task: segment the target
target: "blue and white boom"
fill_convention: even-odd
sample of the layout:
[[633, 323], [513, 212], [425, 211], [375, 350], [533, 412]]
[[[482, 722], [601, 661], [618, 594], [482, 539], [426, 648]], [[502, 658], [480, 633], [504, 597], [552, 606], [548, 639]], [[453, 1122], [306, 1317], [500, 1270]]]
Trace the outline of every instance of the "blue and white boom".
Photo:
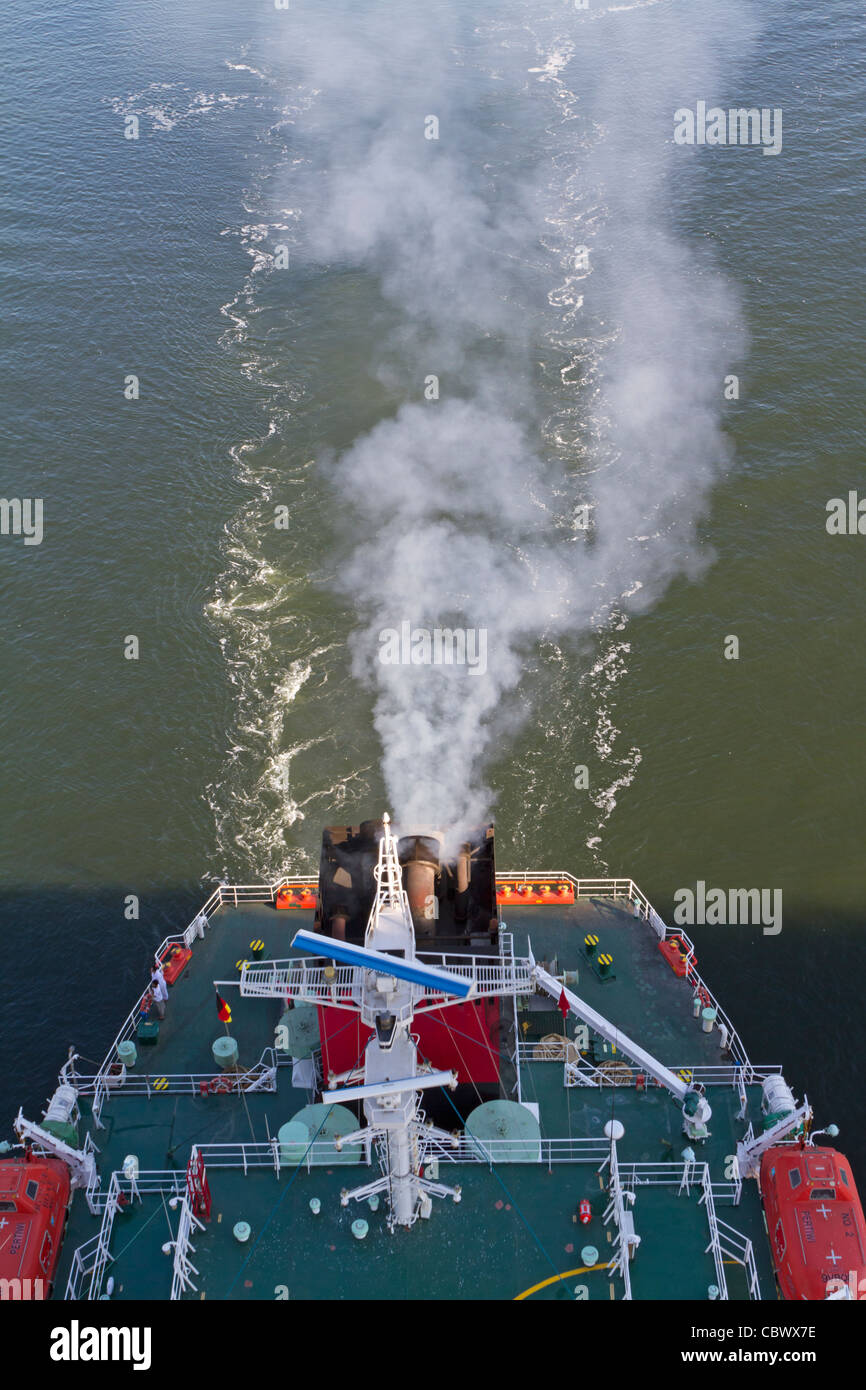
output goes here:
[[469, 999], [475, 992], [475, 982], [427, 964], [417, 959], [403, 959], [387, 953], [336, 940], [311, 931], [299, 930], [291, 942], [293, 947], [351, 966], [376, 972], [380, 976], [390, 977], [421, 985], [444, 995], [450, 995], [460, 999]]

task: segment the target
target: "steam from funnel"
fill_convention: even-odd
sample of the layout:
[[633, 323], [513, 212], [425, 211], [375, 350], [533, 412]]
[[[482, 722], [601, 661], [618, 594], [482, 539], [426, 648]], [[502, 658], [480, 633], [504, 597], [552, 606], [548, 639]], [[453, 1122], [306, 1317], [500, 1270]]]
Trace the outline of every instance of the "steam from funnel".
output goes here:
[[[483, 779], [490, 753], [518, 722], [513, 694], [529, 655], [545, 637], [578, 635], [652, 603], [676, 574], [696, 575], [707, 562], [695, 529], [729, 449], [721, 428], [724, 376], [743, 347], [736, 294], [677, 229], [675, 215], [693, 151], [673, 146], [673, 112], [713, 92], [756, 28], [744, 2], [538, 13], [537, 6], [508, 5], [491, 20], [407, 2], [351, 8], [335, 27], [329, 14], [300, 0], [291, 63], [300, 63], [312, 98], [294, 128], [311, 157], [292, 185], [306, 211], [302, 260], [364, 268], [399, 312], [402, 363], [417, 397], [326, 466], [353, 529], [339, 580], [361, 615], [352, 643], [353, 671], [373, 692], [388, 797], [400, 822], [468, 826], [485, 818], [493, 798]], [[485, 669], [425, 657], [423, 634], [445, 629], [485, 637]], [[430, 887], [430, 864], [410, 863], [414, 917]], [[422, 385], [431, 372], [441, 375], [441, 398], [422, 401]], [[428, 114], [436, 113], [438, 140], [424, 138]], [[585, 531], [573, 519], [585, 504], [592, 522]], [[394, 644], [405, 623], [421, 639]]]

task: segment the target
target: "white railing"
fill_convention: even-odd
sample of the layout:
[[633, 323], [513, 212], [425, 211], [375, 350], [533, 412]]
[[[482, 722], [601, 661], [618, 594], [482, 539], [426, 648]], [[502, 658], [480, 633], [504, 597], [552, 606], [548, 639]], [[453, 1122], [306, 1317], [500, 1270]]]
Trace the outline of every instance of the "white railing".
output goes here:
[[712, 1251], [716, 1275], [716, 1284], [719, 1290], [719, 1299], [728, 1300], [728, 1293], [720, 1238], [719, 1225], [716, 1215], [712, 1188], [707, 1165], [704, 1165], [701, 1182], [703, 1193], [700, 1202], [705, 1205], [710, 1234], [710, 1243], [706, 1248], [705, 1253]]
[[745, 1271], [750, 1300], [760, 1300], [761, 1294], [752, 1241], [717, 1216], [715, 1209], [715, 1195], [721, 1187], [724, 1193], [729, 1188], [735, 1188], [735, 1184], [723, 1185], [710, 1182], [708, 1165], [704, 1165], [702, 1181], [703, 1194], [701, 1201], [706, 1207], [711, 1238], [707, 1251], [712, 1250], [716, 1269], [717, 1281], [722, 1300], [728, 1298], [724, 1267], [725, 1259], [742, 1265]]
[[279, 877], [269, 884], [241, 885], [220, 885], [218, 890], [221, 895], [221, 903], [237, 907], [245, 902], [266, 901], [274, 901], [278, 889], [285, 884], [301, 884], [315, 886], [318, 882], [318, 876], [290, 873]]
[[[100, 1209], [97, 1204], [100, 1186], [100, 1179], [95, 1158], [93, 1165], [85, 1190], [85, 1199], [92, 1215], [97, 1215]], [[94, 1143], [89, 1131], [85, 1136], [83, 1147], [83, 1153], [97, 1155], [100, 1151]]]
[[[269, 1141], [207, 1144], [197, 1145], [194, 1151], [201, 1157], [207, 1169], [232, 1168], [242, 1168], [245, 1175], [253, 1168], [272, 1167], [278, 1177], [280, 1172], [280, 1149], [278, 1140], [275, 1138]], [[328, 1142], [330, 1161], [334, 1161], [335, 1150], [332, 1142]]]
[[[140, 1074], [125, 1068], [117, 1080], [110, 1083], [107, 1089], [113, 1094], [146, 1094], [149, 1099], [152, 1095], [199, 1094], [204, 1090], [237, 1093], [258, 1090], [271, 1092], [276, 1090], [277, 1062], [273, 1048], [266, 1048], [258, 1062], [244, 1072], [170, 1073], [148, 1073]], [[79, 1075], [75, 1084], [81, 1096], [95, 1095], [99, 1089], [105, 1086], [104, 1076], [99, 1073], [93, 1075]]]
[[198, 1270], [192, 1263], [189, 1251], [196, 1252], [191, 1237], [194, 1229], [205, 1230], [204, 1224], [193, 1214], [188, 1195], [185, 1194], [181, 1203], [177, 1235], [174, 1242], [173, 1273], [170, 1295], [170, 1300], [178, 1300], [183, 1292], [190, 1290], [197, 1292], [197, 1286], [192, 1282], [191, 1274], [199, 1274]]
[[621, 1182], [629, 1188], [645, 1186], [681, 1186], [683, 1178], [684, 1161], [668, 1161], [656, 1163], [626, 1163], [618, 1162], [618, 1172]]
[[[604, 1138], [516, 1139], [480, 1139], [470, 1135], [462, 1135], [453, 1146], [442, 1141], [430, 1140], [427, 1146], [428, 1153], [442, 1160], [458, 1163], [481, 1162], [490, 1165], [506, 1162], [537, 1163], [549, 1167], [556, 1163], [597, 1163], [608, 1155], [610, 1142]], [[528, 1158], [530, 1150], [533, 1156]]]
[[92, 1261], [89, 1268], [90, 1279], [86, 1296], [88, 1300], [98, 1299], [102, 1290], [102, 1282], [108, 1261], [112, 1258], [109, 1252], [109, 1247], [114, 1221], [117, 1214], [121, 1189], [117, 1173], [112, 1173], [106, 1197], [100, 1230], [95, 1240]]
[[[517, 1102], [523, 1102], [522, 1086], [520, 1046], [520, 1022], [517, 1003], [517, 994], [515, 990], [511, 995], [515, 1044], [515, 1051], [511, 1057], [511, 1061], [515, 1069], [516, 1078], [515, 1083], [511, 1090], [512, 1095], [516, 1092]], [[513, 976], [515, 964], [513, 941], [513, 935], [506, 930], [501, 930], [499, 934], [499, 943], [500, 961], [504, 969], [510, 968]]]
[[[644, 1076], [644, 1084], [647, 1088], [661, 1085], [623, 1057], [622, 1062], [612, 1062], [609, 1070], [597, 1067], [587, 1059], [581, 1058], [581, 1062], [565, 1062], [564, 1067], [564, 1086], [593, 1084], [588, 1077], [603, 1085], [635, 1087], [637, 1074]], [[674, 1073], [688, 1080], [714, 1086], [730, 1085], [737, 1090], [742, 1103], [748, 1103], [743, 1076], [744, 1066], [731, 1064], [699, 1064], [667, 1064]], [[768, 1075], [781, 1073], [781, 1065], [751, 1065], [751, 1084], [758, 1084]], [[549, 1060], [562, 1061], [562, 1057], [552, 1058], [522, 1052], [523, 1062], [539, 1062]], [[538, 1044], [523, 1044], [530, 1049]]]
[[728, 1299], [728, 1293], [724, 1268], [725, 1259], [742, 1265], [745, 1271], [750, 1299], [760, 1301], [761, 1295], [757, 1270], [752, 1242], [733, 1227], [718, 1217], [715, 1210], [715, 1196], [719, 1194], [726, 1196], [736, 1193], [738, 1201], [737, 1184], [714, 1184], [710, 1181], [708, 1164], [703, 1166], [701, 1202], [706, 1208], [711, 1240], [706, 1250], [712, 1250], [721, 1299]]
[[266, 965], [249, 965], [243, 969], [238, 980], [217, 982], [219, 987], [237, 985], [242, 997], [283, 998], [313, 998], [329, 1006], [355, 1009], [357, 1005], [354, 996], [356, 970], [353, 966], [310, 963], [321, 959], [310, 957], [296, 957], [290, 959], [270, 962]]
[[546, 869], [534, 871], [526, 870], [516, 872], [508, 871], [498, 871], [495, 876], [498, 885], [504, 882], [562, 881], [567, 882], [574, 888], [576, 896], [634, 897], [635, 893], [648, 908], [648, 902], [636, 887], [630, 878], [598, 878], [584, 879], [576, 878], [571, 872]]
[[[610, 1142], [602, 1137], [580, 1138], [479, 1140], [463, 1133], [451, 1143], [433, 1138], [425, 1138], [424, 1151], [426, 1156], [453, 1163], [478, 1162], [492, 1164], [510, 1161], [530, 1162], [550, 1166], [555, 1163], [598, 1163], [609, 1155]], [[203, 1144], [196, 1147], [208, 1169], [242, 1168], [245, 1173], [257, 1168], [273, 1168], [278, 1176], [282, 1166], [298, 1167], [297, 1163], [285, 1164], [281, 1161], [279, 1140], [274, 1138], [268, 1142], [223, 1144]], [[368, 1164], [373, 1160], [362, 1150], [344, 1148], [338, 1156], [332, 1139], [318, 1139], [309, 1144], [301, 1163], [308, 1169], [347, 1161], [347, 1154], [352, 1153], [355, 1162]], [[534, 1152], [531, 1158], [524, 1157], [530, 1149]]]
[[73, 1255], [65, 1292], [64, 1299], [78, 1301], [83, 1297], [82, 1290], [86, 1277], [92, 1273], [97, 1252], [100, 1246], [101, 1232], [98, 1233], [75, 1249]]
[[114, 1259], [110, 1252], [110, 1244], [114, 1225], [122, 1199], [128, 1202], [147, 1195], [163, 1195], [181, 1196], [185, 1194], [185, 1174], [176, 1170], [152, 1170], [138, 1173], [133, 1188], [121, 1170], [111, 1173], [107, 1190], [91, 1193], [93, 1214], [103, 1213], [99, 1232], [76, 1248], [73, 1255], [64, 1298], [68, 1300], [92, 1300], [100, 1298], [107, 1264]]
[[744, 1267], [750, 1300], [761, 1300], [761, 1294], [752, 1241], [718, 1217], [716, 1221], [718, 1239], [722, 1256], [734, 1261]]
[[[174, 1196], [181, 1196], [185, 1190], [185, 1175], [174, 1168], [167, 1170], [152, 1170], [141, 1172], [136, 1179], [136, 1189], [139, 1195], [148, 1195], [169, 1193]], [[124, 1184], [128, 1187], [128, 1182], [121, 1169], [109, 1175], [109, 1187], [104, 1190], [96, 1190], [93, 1195], [93, 1208], [94, 1214], [104, 1213], [109, 1202], [113, 1183], [126, 1198], [127, 1194]]]
[[[313, 1167], [332, 1166], [351, 1163], [356, 1164], [371, 1162], [365, 1146], [346, 1148], [338, 1152], [332, 1139], [317, 1139], [307, 1145], [300, 1163], [284, 1161], [281, 1156], [281, 1144], [275, 1136], [270, 1141], [202, 1144], [197, 1149], [208, 1169], [233, 1168], [242, 1168], [246, 1176], [251, 1168], [273, 1168], [278, 1177], [283, 1166], [294, 1168], [304, 1166], [309, 1172]], [[293, 1143], [292, 1148], [299, 1147]]]
[[[743, 1066], [737, 1069], [736, 1087], [738, 1091], [738, 1097], [740, 1101], [740, 1108], [737, 1116], [738, 1120], [743, 1120], [746, 1116], [748, 1108], [748, 1097], [747, 1093]], [[759, 1069], [752, 1069], [758, 1073]], [[779, 1072], [781, 1075], [781, 1067], [779, 1067]]]
[[632, 1253], [640, 1244], [640, 1237], [636, 1234], [631, 1210], [626, 1204], [626, 1193], [621, 1180], [615, 1139], [608, 1141], [610, 1178], [608, 1191], [610, 1199], [604, 1213], [602, 1224], [606, 1225], [613, 1217], [617, 1230], [613, 1243], [613, 1256], [608, 1265], [609, 1272], [619, 1272], [624, 1282], [623, 1301], [632, 1300], [629, 1265]]
[[742, 1179], [738, 1174], [735, 1179], [723, 1182], [715, 1182], [712, 1185], [715, 1202], [728, 1201], [732, 1205], [739, 1205], [742, 1193]]
[[[357, 967], [335, 966], [319, 957], [296, 957], [269, 962], [267, 966], [244, 966], [238, 981], [217, 981], [219, 987], [239, 986], [242, 997], [302, 999], [331, 1006], [356, 1009], [358, 1005]], [[515, 958], [507, 962], [488, 957], [459, 957], [425, 952], [418, 954], [418, 962], [433, 964], [460, 978], [475, 982], [474, 998], [514, 994], [530, 994], [533, 988], [529, 959]], [[428, 1008], [438, 1008], [460, 1001], [443, 995], [432, 986], [427, 986], [414, 1006], [416, 1013]]]

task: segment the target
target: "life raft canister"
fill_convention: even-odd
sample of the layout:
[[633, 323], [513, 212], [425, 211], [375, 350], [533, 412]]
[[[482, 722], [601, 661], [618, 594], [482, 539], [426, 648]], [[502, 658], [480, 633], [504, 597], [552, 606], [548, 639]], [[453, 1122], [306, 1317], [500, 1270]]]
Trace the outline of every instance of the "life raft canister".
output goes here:
[[159, 962], [167, 985], [173, 985], [187, 965], [192, 955], [192, 950], [175, 944], [164, 953]]
[[546, 905], [569, 904], [574, 902], [574, 887], [566, 881], [536, 879], [535, 881], [506, 881], [497, 883], [496, 890], [497, 903], [515, 903], [521, 905]]
[[298, 885], [284, 884], [278, 889], [275, 899], [275, 905], [277, 909], [310, 909], [316, 907], [316, 889], [311, 885]]

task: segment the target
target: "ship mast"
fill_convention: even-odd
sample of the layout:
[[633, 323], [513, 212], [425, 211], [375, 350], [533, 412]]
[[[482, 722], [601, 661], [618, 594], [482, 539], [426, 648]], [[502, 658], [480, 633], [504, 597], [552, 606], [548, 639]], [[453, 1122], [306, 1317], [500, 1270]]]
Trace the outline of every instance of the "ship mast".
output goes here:
[[[436, 1086], [456, 1087], [455, 1073], [419, 1068], [418, 1052], [411, 1030], [416, 1005], [431, 985], [442, 992], [468, 994], [472, 987], [416, 960], [414, 929], [407, 895], [403, 887], [396, 840], [386, 812], [375, 875], [377, 890], [365, 933], [365, 948], [347, 948], [365, 967], [355, 973], [355, 995], [362, 1021], [374, 1031], [364, 1053], [364, 1084], [323, 1093], [324, 1104], [362, 1100], [368, 1127], [337, 1140], [337, 1146], [365, 1142], [376, 1147], [382, 1172], [381, 1178], [340, 1195], [343, 1206], [385, 1191], [389, 1200], [389, 1227], [411, 1227], [419, 1215], [428, 1216], [434, 1195], [460, 1201], [460, 1188], [443, 1185], [421, 1176], [422, 1139], [438, 1138], [450, 1145], [453, 1136], [426, 1125], [420, 1106], [421, 1090]], [[402, 968], [400, 976], [386, 972]], [[327, 944], [318, 949], [328, 955]], [[308, 943], [295, 938], [295, 945]]]

